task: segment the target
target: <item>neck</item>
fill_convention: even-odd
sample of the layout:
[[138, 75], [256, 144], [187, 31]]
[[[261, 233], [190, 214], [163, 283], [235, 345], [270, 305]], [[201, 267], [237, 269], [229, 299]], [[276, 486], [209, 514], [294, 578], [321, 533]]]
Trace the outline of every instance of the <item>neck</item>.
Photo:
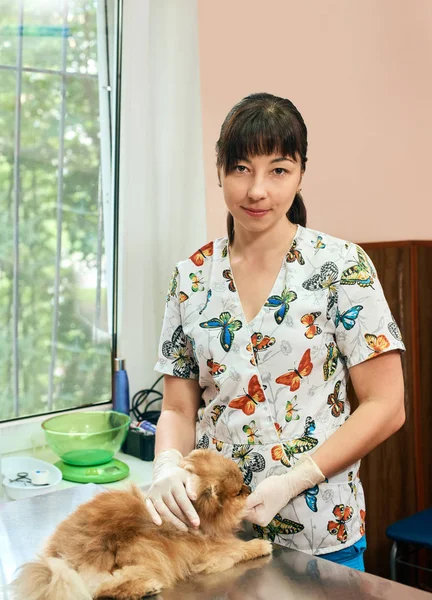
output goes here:
[[288, 252], [291, 247], [293, 239], [297, 231], [297, 225], [293, 224], [287, 219], [281, 219], [275, 226], [268, 230], [258, 233], [248, 231], [242, 227], [235, 224], [235, 232], [234, 239], [231, 250], [233, 254], [240, 256], [247, 253], [249, 257], [256, 254], [261, 256], [279, 254]]

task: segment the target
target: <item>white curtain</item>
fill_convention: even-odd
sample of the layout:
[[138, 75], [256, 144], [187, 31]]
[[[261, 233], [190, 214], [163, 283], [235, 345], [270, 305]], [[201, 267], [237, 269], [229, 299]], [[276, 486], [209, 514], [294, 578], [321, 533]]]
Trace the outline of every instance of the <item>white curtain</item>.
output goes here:
[[120, 258], [119, 355], [125, 358], [131, 384], [131, 393], [151, 385], [158, 375], [153, 372], [169, 279], [176, 262], [185, 258], [206, 242], [205, 195], [200, 98], [197, 7], [195, 0], [125, 0], [124, 5], [120, 188]]

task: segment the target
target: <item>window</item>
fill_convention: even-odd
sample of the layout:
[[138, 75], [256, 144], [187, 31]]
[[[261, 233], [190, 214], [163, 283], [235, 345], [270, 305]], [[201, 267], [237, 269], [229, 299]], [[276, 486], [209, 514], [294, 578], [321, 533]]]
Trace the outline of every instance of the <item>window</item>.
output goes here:
[[113, 36], [113, 5], [107, 0], [0, 0], [0, 421], [109, 401], [111, 397], [111, 275], [112, 221], [110, 197], [111, 171], [110, 61]]

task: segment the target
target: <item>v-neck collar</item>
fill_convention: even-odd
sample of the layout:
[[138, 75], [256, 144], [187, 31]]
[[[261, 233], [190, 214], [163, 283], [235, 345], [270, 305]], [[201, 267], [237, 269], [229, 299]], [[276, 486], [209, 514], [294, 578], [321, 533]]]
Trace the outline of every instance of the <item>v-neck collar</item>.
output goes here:
[[[248, 328], [251, 328], [253, 324], [262, 314], [265, 307], [265, 302], [260, 308], [257, 314], [249, 321], [247, 319], [242, 304], [231, 266], [229, 250], [229, 245], [228, 238], [225, 238], [222, 247], [222, 258], [227, 268], [230, 272], [235, 288], [235, 298], [241, 313], [241, 319]], [[291, 246], [287, 253], [283, 257], [281, 266], [270, 291], [266, 297], [266, 299], [274, 295], [278, 287], [279, 281], [282, 276], [285, 272], [287, 261], [287, 257], [293, 250], [298, 243], [304, 230], [302, 226], [298, 224], [297, 226], [297, 230], [293, 238]]]

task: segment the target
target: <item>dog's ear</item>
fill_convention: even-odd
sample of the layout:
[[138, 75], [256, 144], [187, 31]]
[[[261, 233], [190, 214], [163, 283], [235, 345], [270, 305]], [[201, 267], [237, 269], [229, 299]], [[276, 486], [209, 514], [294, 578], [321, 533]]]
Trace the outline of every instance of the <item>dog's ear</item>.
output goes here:
[[217, 485], [213, 484], [204, 488], [200, 495], [201, 499], [209, 501], [211, 500], [215, 500], [219, 501], [217, 493]]
[[197, 500], [195, 504], [196, 509], [200, 517], [202, 524], [206, 523], [208, 519], [212, 520], [214, 516], [220, 509], [221, 505], [217, 490], [217, 485], [213, 483], [209, 484], [203, 486], [202, 490], [199, 492]]
[[179, 466], [185, 470], [191, 473], [195, 473], [197, 471], [196, 470], [193, 463], [187, 459], [184, 459], [180, 464]]
[[181, 460], [180, 466], [184, 469], [192, 473], [203, 473], [203, 474], [208, 472], [208, 462], [211, 455], [211, 451], [207, 450], [199, 449], [198, 450], [194, 450]]

